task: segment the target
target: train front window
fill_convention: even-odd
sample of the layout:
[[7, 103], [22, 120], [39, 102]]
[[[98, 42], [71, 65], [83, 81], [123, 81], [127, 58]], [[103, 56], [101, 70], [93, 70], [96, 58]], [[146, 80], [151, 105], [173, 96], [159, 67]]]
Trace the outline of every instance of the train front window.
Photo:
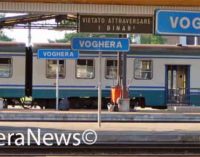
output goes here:
[[[57, 64], [57, 60], [47, 60], [46, 76], [47, 78], [54, 79], [56, 78], [56, 72]], [[59, 60], [59, 78], [61, 79], [65, 78], [65, 61], [63, 60]]]
[[76, 69], [76, 78], [85, 79], [93, 79], [94, 77], [94, 61], [91, 59], [79, 59], [77, 60]]
[[12, 67], [11, 58], [0, 58], [0, 77], [3, 78], [7, 78], [11, 77], [12, 73]]
[[151, 60], [147, 60], [135, 59], [134, 70], [134, 75], [135, 79], [145, 80], [149, 80], [152, 79], [153, 75], [153, 69], [152, 62]]
[[108, 79], [116, 79], [117, 77], [117, 60], [108, 60], [106, 61], [106, 65], [105, 78]]

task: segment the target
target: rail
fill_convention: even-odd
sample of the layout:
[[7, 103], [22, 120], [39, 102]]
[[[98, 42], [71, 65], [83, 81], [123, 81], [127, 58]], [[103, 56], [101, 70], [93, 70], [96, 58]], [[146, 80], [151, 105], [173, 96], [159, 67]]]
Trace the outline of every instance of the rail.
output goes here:
[[177, 143], [159, 143], [151, 142], [153, 143], [143, 144], [119, 144], [111, 145], [107, 144], [103, 145], [87, 146], [72, 147], [64, 146], [55, 147], [57, 146], [47, 147], [43, 146], [37, 147], [39, 146], [15, 147], [10, 147], [12, 146], [7, 147], [5, 146], [0, 148], [0, 155], [18, 155], [22, 156], [39, 155], [63, 155], [68, 156], [66, 155], [72, 156], [79, 155], [90, 156], [101, 155], [106, 156], [110, 155], [119, 156], [125, 155], [130, 156], [174, 156], [200, 156], [200, 144], [190, 143], [181, 143], [183, 144]]

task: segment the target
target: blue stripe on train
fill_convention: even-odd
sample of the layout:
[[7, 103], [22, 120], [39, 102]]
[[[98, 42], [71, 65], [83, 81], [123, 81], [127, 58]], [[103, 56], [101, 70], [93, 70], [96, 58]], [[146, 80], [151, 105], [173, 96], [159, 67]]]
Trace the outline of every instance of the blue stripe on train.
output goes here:
[[[139, 56], [139, 54], [133, 55], [129, 55], [126, 57], [131, 58], [151, 58], [166, 59], [192, 59], [197, 60], [195, 59], [200, 59], [199, 55], [193, 54], [192, 53], [183, 55], [181, 57], [179, 53], [174, 53], [170, 54], [172, 56], [169, 56], [169, 54], [168, 53], [156, 54], [148, 55], [150, 54], [141, 54], [141, 52]], [[25, 56], [24, 52], [23, 52], [19, 54], [12, 54], [14, 53], [8, 54], [4, 54], [6, 53], [0, 54], [0, 57], [3, 57], [7, 56], [5, 57], [20, 56]], [[97, 56], [99, 55], [85, 55], [81, 54], [80, 57], [95, 58], [99, 57]], [[112, 58], [117, 56], [103, 55], [102, 58]], [[33, 56], [36, 57], [38, 56], [34, 54]], [[168, 56], [162, 56], [164, 55], [168, 55]], [[177, 55], [179, 56], [174, 56]]]
[[[146, 91], [140, 90], [130, 90], [129, 93], [130, 93], [130, 97], [133, 97], [144, 96], [146, 100], [146, 104], [147, 104], [150, 106], [158, 106], [163, 105], [165, 104], [164, 99], [165, 101], [165, 91], [150, 90]], [[93, 90], [76, 90], [78, 89], [71, 90], [73, 89], [67, 90], [61, 89], [59, 90], [60, 96], [61, 98], [73, 96], [74, 97], [83, 97], [88, 96], [93, 97], [97, 97], [98, 93], [97, 89]], [[53, 89], [36, 89], [34, 90], [33, 91], [33, 98], [39, 98], [43, 99], [48, 98], [55, 98], [55, 90]], [[0, 89], [0, 97], [23, 97], [24, 95], [24, 89]], [[110, 97], [110, 90], [102, 90], [102, 96], [105, 97]]]
[[163, 106], [167, 105], [165, 103], [165, 91], [163, 90], [129, 90], [129, 93], [130, 97], [145, 97], [146, 104], [149, 106]]
[[[165, 100], [165, 90], [153, 90], [147, 89], [149, 90], [130, 90], [129, 93], [130, 97], [145, 97], [146, 103], [149, 106], [164, 106], [166, 105]], [[84, 89], [80, 90], [76, 89], [72, 90], [73, 89], [64, 90], [66, 89], [60, 89], [60, 96], [61, 98], [73, 96], [74, 97], [83, 97], [88, 96], [93, 97], [97, 97], [98, 91], [97, 93], [97, 89], [91, 90], [93, 89]], [[43, 99], [48, 98], [55, 98], [55, 90], [53, 89], [34, 89], [33, 92], [33, 98], [39, 98]], [[0, 97], [18, 97], [16, 98], [22, 97], [26, 94], [24, 94], [24, 89], [20, 88], [22, 89], [10, 89], [6, 88], [8, 89], [0, 89]], [[193, 105], [200, 105], [200, 94], [198, 93], [195, 94], [193, 91], [190, 96], [190, 104]], [[102, 90], [102, 96], [105, 97], [110, 97], [110, 90], [108, 89], [104, 90]]]
[[[146, 103], [150, 106], [158, 106], [165, 105], [165, 91], [159, 91], [153, 90], [143, 91], [139, 90], [141, 91], [134, 90], [136, 91], [130, 90], [129, 93], [130, 93], [130, 97], [137, 97], [141, 96], [145, 97], [146, 101]], [[98, 91], [96, 90], [62, 90], [62, 89], [59, 91], [61, 99], [62, 98], [65, 97], [73, 96], [74, 97], [85, 97], [83, 96], [97, 97], [98, 95]], [[33, 93], [33, 97], [40, 98], [55, 98], [55, 90], [34, 90]], [[102, 90], [102, 96], [105, 97], [110, 97], [110, 90]]]
[[19, 96], [19, 98], [24, 96], [25, 94], [25, 90], [22, 88], [18, 89], [14, 88], [14, 89], [7, 88], [3, 88], [3, 90], [1, 87], [0, 92], [0, 97], [9, 97], [7, 98], [13, 97], [18, 98]]
[[190, 92], [190, 105], [199, 106], [200, 106], [200, 92]]

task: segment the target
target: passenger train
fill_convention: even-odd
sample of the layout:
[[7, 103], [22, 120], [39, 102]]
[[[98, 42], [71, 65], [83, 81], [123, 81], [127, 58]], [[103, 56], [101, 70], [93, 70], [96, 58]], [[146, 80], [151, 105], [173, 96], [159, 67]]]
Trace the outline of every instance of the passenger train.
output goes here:
[[[199, 105], [200, 101], [200, 46], [154, 45], [132, 45], [127, 55], [127, 84], [129, 96], [135, 104], [141, 104], [138, 102], [142, 97], [145, 101], [145, 106], [148, 106], [158, 108], [165, 108], [170, 104], [182, 104]], [[20, 102], [20, 99], [26, 95], [31, 95], [34, 103], [47, 108], [55, 108], [56, 67], [56, 60], [42, 60], [37, 58], [37, 50], [46, 48], [57, 49], [70, 48], [70, 45], [64, 44], [33, 44], [32, 48], [26, 48], [24, 43], [0, 43], [0, 98], [3, 98], [7, 104], [16, 104]], [[97, 108], [97, 99], [98, 65], [98, 52], [80, 52], [80, 58], [77, 60], [59, 60], [59, 78], [60, 98], [69, 98], [71, 106], [75, 108], [83, 108], [81, 107], [93, 108]], [[103, 106], [110, 101], [110, 95], [111, 87], [116, 86], [117, 64], [117, 53], [113, 52], [104, 52], [102, 55], [102, 88]]]

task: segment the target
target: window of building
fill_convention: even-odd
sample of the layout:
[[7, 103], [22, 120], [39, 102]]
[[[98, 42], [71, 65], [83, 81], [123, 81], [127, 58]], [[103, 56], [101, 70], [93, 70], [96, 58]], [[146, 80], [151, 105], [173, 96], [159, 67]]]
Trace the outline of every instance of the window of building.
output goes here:
[[[51, 79], [55, 79], [56, 77], [57, 60], [47, 60], [47, 64], [46, 77]], [[66, 72], [65, 67], [65, 61], [63, 60], [59, 60], [59, 78], [61, 79], [65, 78], [65, 70]]]
[[90, 79], [94, 78], [95, 74], [94, 65], [94, 61], [91, 59], [79, 59], [77, 60], [76, 69], [76, 78], [85, 79]]
[[117, 77], [117, 60], [106, 60], [106, 63], [105, 76], [106, 79], [116, 79]]
[[0, 77], [3, 78], [7, 78], [11, 77], [12, 73], [12, 62], [11, 58], [0, 58]]
[[152, 79], [153, 75], [153, 70], [152, 61], [150, 60], [139, 59], [135, 59], [134, 66], [134, 75], [135, 79], [148, 80]]

